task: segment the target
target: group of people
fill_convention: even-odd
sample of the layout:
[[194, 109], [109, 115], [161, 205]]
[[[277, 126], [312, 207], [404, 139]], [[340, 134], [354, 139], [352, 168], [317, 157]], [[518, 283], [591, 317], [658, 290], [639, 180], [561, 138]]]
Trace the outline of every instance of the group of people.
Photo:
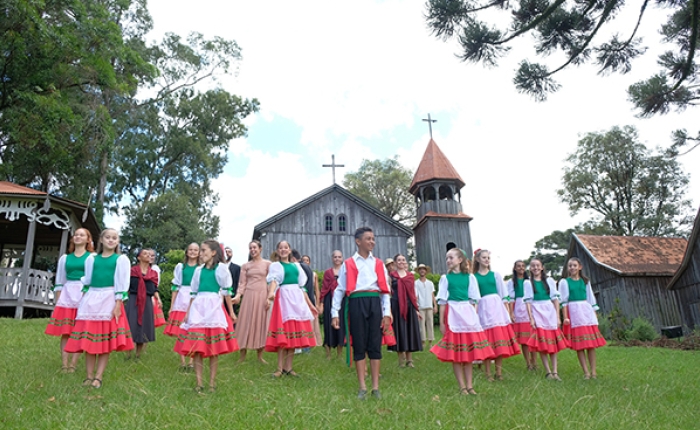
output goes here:
[[[371, 228], [361, 227], [355, 232], [356, 254], [344, 260], [341, 251], [332, 252], [333, 267], [325, 271], [320, 290], [308, 256], [302, 256], [286, 241], [279, 241], [268, 262], [262, 256], [262, 244], [254, 239], [249, 245], [249, 261], [239, 267], [226, 262], [222, 245], [213, 240], [188, 245], [184, 260], [174, 268], [171, 305], [164, 334], [177, 338], [174, 349], [179, 354], [182, 367], [195, 367], [197, 392], [203, 392], [203, 359], [210, 358], [209, 391], [215, 391], [219, 355], [241, 350], [239, 361], [245, 361], [248, 350], [255, 350], [261, 363], [264, 351], [277, 353], [276, 378], [298, 375], [293, 368], [294, 353], [323, 343], [328, 359], [334, 347], [340, 357], [344, 347], [355, 365], [361, 400], [369, 396], [380, 398], [379, 377], [382, 344], [398, 354], [400, 367], [415, 367], [412, 354], [427, 346], [439, 360], [452, 363], [461, 394], [473, 395], [472, 363], [483, 363], [488, 380], [502, 380], [502, 359], [523, 353], [529, 370], [536, 369], [535, 353], [540, 355], [547, 379], [558, 380], [557, 353], [566, 347], [576, 350], [586, 379], [596, 377], [595, 348], [606, 344], [597, 327], [595, 298], [578, 259], [572, 258], [567, 264], [567, 275], [558, 285], [548, 277], [539, 259], [530, 260], [529, 277], [523, 260], [515, 262], [512, 279], [507, 282], [490, 268], [490, 252], [478, 249], [472, 257], [456, 247], [446, 253], [447, 274], [440, 278], [436, 299], [434, 285], [426, 276], [431, 269], [421, 263], [416, 269], [418, 279], [409, 271], [406, 256], [399, 254], [384, 262], [372, 254], [375, 238]], [[79, 353], [86, 352], [87, 375], [82, 384], [100, 388], [110, 352], [135, 350], [138, 359], [145, 343], [155, 339], [155, 322], [161, 303], [158, 290], [159, 276], [148, 249], [137, 253], [138, 264], [130, 268], [128, 257], [119, 254], [119, 235], [110, 228], [101, 233], [96, 254], [89, 231], [78, 228], [72, 238], [68, 254], [59, 259], [55, 289], [58, 302], [45, 332], [60, 336], [64, 370], [74, 371]], [[433, 346], [433, 316], [439, 306], [440, 341]], [[323, 340], [318, 322], [321, 313], [324, 321]], [[367, 389], [365, 377], [371, 373], [371, 394]]]

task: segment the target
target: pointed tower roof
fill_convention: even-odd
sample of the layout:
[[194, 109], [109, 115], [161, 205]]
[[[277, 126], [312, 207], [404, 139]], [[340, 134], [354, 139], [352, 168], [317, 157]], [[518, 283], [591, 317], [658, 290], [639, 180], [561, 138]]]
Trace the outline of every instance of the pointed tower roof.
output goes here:
[[432, 180], [443, 180], [454, 181], [458, 183], [460, 190], [465, 184], [465, 183], [444, 154], [439, 148], [433, 139], [431, 138], [408, 191], [413, 195], [420, 184]]

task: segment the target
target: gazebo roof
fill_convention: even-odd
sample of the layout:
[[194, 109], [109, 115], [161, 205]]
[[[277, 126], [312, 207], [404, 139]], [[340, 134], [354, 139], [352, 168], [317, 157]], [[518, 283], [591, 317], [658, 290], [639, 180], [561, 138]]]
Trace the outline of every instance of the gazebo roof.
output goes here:
[[465, 184], [462, 179], [449, 160], [440, 149], [432, 138], [431, 138], [421, 161], [415, 174], [409, 190], [413, 195], [420, 184], [433, 180], [442, 180], [453, 181], [457, 183], [460, 190]]

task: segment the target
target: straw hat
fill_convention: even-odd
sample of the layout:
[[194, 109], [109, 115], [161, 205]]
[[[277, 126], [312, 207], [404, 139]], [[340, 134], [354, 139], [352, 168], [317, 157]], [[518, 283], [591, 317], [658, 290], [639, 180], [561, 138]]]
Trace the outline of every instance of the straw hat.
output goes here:
[[384, 260], [384, 265], [387, 266], [390, 264], [395, 263], [395, 262], [392, 258], [388, 258]]
[[427, 274], [428, 273], [431, 273], [431, 267], [421, 263], [415, 268], [414, 272], [419, 273], [417, 272], [421, 269], [426, 269]]

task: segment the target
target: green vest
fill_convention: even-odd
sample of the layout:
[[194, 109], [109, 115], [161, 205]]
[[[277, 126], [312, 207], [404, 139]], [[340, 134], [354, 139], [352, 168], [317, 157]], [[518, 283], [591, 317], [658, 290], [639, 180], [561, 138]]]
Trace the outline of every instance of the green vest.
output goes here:
[[515, 299], [524, 297], [524, 279], [519, 279], [521, 278], [515, 279], [514, 277], [513, 281], [515, 297], [514, 296]]
[[550, 296], [547, 292], [545, 287], [542, 281], [537, 281], [531, 280], [533, 287], [533, 299], [536, 301], [551, 301]]
[[190, 266], [185, 263], [184, 265], [183, 263], [182, 276], [182, 286], [190, 286], [191, 284], [192, 278], [197, 267], [197, 265]]
[[115, 286], [115, 276], [116, 266], [119, 255], [115, 253], [110, 256], [111, 257], [104, 258], [101, 254], [94, 256], [94, 262], [90, 287], [97, 288], [111, 287]]
[[295, 263], [281, 263], [284, 270], [284, 278], [281, 284], [283, 285], [292, 284], [299, 284], [299, 271]]
[[211, 268], [207, 268], [203, 266], [200, 272], [199, 285], [198, 292], [209, 292], [218, 293], [221, 287], [219, 285], [216, 278], [216, 266]]
[[468, 293], [469, 285], [469, 274], [463, 273], [455, 273], [451, 272], [446, 275], [446, 278], [448, 282], [448, 301], [468, 301], [469, 299]]
[[66, 255], [65, 263], [66, 277], [67, 280], [75, 281], [80, 280], [85, 273], [85, 262], [87, 258], [90, 254], [86, 252], [80, 257], [78, 257], [73, 253]]
[[576, 301], [587, 301], [587, 291], [586, 284], [581, 277], [577, 281], [570, 278], [567, 278], [566, 280], [569, 287], [569, 302]]
[[489, 295], [494, 294], [498, 295], [498, 291], [495, 277], [494, 272], [490, 271], [485, 275], [481, 275], [478, 273], [473, 274], [477, 279], [481, 296], [482, 297]]

